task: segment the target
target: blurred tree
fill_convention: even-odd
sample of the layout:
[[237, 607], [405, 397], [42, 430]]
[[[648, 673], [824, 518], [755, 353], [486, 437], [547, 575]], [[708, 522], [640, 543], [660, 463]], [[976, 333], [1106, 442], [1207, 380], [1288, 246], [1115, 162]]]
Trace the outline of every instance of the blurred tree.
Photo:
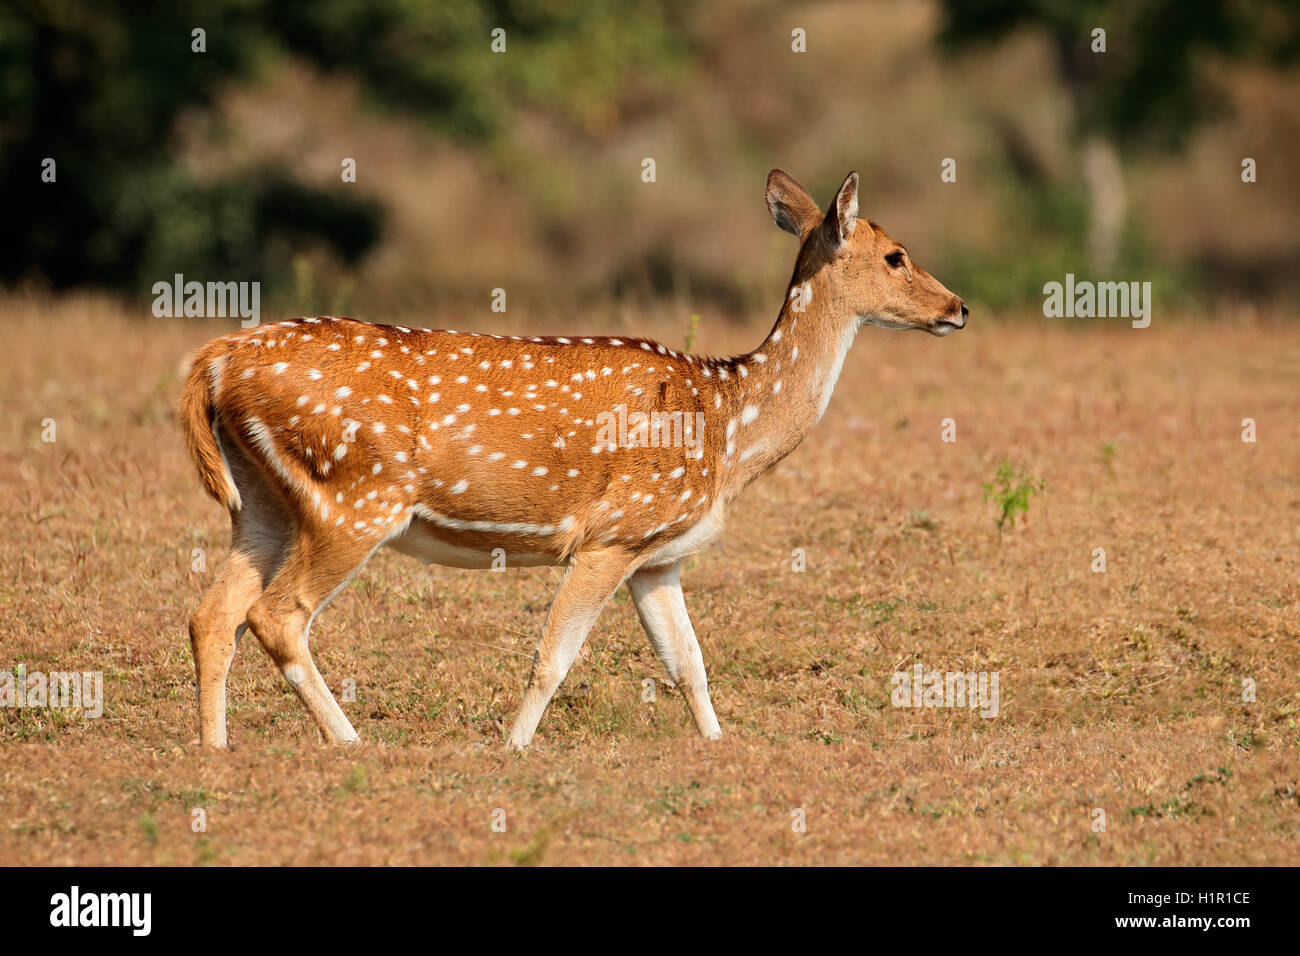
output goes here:
[[[323, 240], [345, 259], [354, 261], [377, 239], [381, 217], [377, 207], [346, 192], [329, 193], [297, 186], [285, 174], [260, 169], [231, 171], [216, 182], [197, 182], [177, 159], [173, 139], [174, 124], [183, 111], [209, 105], [219, 85], [251, 74], [272, 36], [257, 25], [257, 3], [65, 2], [39, 1], [0, 5], [0, 175], [6, 185], [5, 227], [0, 233], [0, 280], [36, 277], [57, 288], [83, 284], [138, 289], [175, 272], [262, 276], [276, 270], [268, 251], [275, 236]], [[41, 182], [42, 163], [47, 157], [55, 161], [55, 182]], [[203, 28], [203, 53], [195, 50], [194, 28]]]
[[[175, 272], [273, 277], [287, 274], [295, 245], [322, 241], [348, 264], [362, 258], [382, 234], [382, 209], [351, 191], [315, 189], [294, 181], [291, 169], [232, 169], [216, 181], [198, 181], [178, 158], [173, 138], [177, 120], [188, 111], [207, 109], [221, 85], [248, 80], [279, 57], [300, 56], [324, 71], [354, 73], [371, 103], [419, 115], [452, 136], [480, 142], [504, 135], [511, 112], [523, 105], [553, 110], [582, 130], [599, 133], [635, 75], [654, 76], [672, 63], [678, 34], [671, 24], [685, 0], [660, 0], [624, 10], [616, 0], [458, 0], [425, 4], [396, 0], [318, 0], [303, 4], [256, 0], [200, 0], [182, 5], [157, 0], [18, 0], [0, 5], [0, 178], [6, 184], [5, 227], [0, 233], [0, 282], [35, 277], [59, 288], [85, 284], [137, 290]], [[492, 31], [500, 28], [511, 56], [491, 52]], [[56, 161], [55, 182], [40, 179], [46, 157]], [[203, 29], [204, 52], [193, 50], [195, 28]]]
[[[955, 49], [998, 39], [1018, 29], [1036, 27], [1047, 32], [1059, 66], [1061, 78], [1074, 104], [1074, 128], [1082, 147], [1081, 164], [1089, 205], [1088, 253], [1093, 268], [1103, 271], [1112, 265], [1119, 248], [1126, 207], [1119, 150], [1172, 149], [1179, 147], [1196, 124], [1218, 114], [1226, 102], [1201, 65], [1206, 54], [1231, 59], [1255, 58], [1277, 64], [1293, 62], [1300, 50], [1300, 21], [1295, 0], [1061, 0], [942, 0], [946, 16], [940, 40]], [[1094, 30], [1105, 29], [1105, 52], [1096, 52]]]
[[[326, 71], [357, 73], [376, 106], [422, 115], [440, 130], [477, 143], [504, 133], [519, 107], [546, 109], [588, 133], [601, 133], [635, 82], [652, 82], [680, 63], [685, 32], [681, 25], [689, 0], [655, 0], [629, 5], [616, 0], [467, 0], [422, 4], [398, 0], [317, 0], [309, 4], [265, 4], [265, 26], [281, 45]], [[503, 54], [492, 52], [493, 32], [500, 30]]]

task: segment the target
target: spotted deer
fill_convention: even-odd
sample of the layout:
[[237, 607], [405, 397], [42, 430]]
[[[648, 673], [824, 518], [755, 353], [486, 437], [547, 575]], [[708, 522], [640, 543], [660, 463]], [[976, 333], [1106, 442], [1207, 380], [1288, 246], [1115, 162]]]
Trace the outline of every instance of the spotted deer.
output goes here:
[[190, 621], [202, 744], [226, 747], [226, 681], [240, 635], [251, 628], [330, 743], [359, 739], [312, 660], [307, 640], [313, 619], [381, 547], [457, 568], [486, 568], [502, 557], [511, 566], [563, 566], [507, 744], [524, 749], [607, 600], [626, 581], [642, 625], [667, 673], [681, 691], [701, 736], [717, 739], [721, 732], [708, 692], [704, 663], [678, 580], [682, 560], [720, 536], [729, 506], [748, 484], [795, 449], [824, 413], [850, 346], [863, 324], [947, 334], [966, 325], [967, 305], [912, 261], [906, 249], [858, 212], [858, 175], [850, 173], [824, 216], [804, 188], [781, 170], [770, 172], [765, 198], [776, 225], [800, 238], [799, 253], [778, 320], [757, 350], [731, 358], [704, 358], [631, 336], [522, 337], [377, 325], [339, 317], [298, 318], [221, 337], [197, 351], [180, 401], [183, 430], [204, 487], [231, 515], [230, 556]]

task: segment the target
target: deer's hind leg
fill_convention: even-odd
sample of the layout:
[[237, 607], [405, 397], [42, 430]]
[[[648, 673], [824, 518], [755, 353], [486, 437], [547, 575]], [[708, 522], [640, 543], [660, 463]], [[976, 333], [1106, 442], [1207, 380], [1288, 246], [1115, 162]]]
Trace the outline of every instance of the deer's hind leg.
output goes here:
[[239, 640], [245, 628], [247, 613], [284, 562], [292, 529], [291, 522], [272, 489], [232, 453], [230, 460], [232, 473], [240, 487], [243, 509], [232, 513], [232, 542], [229, 556], [191, 618], [189, 628], [196, 671], [200, 741], [205, 746], [223, 748], [228, 745], [227, 720], [227, 680]]
[[289, 555], [283, 566], [248, 612], [248, 625], [307, 709], [328, 743], [357, 742], [359, 737], [315, 666], [308, 645], [310, 626], [315, 617], [364, 565], [373, 551], [373, 544], [347, 535], [332, 535], [300, 525]]
[[507, 747], [521, 751], [530, 744], [544, 710], [575, 660], [585, 640], [604, 606], [633, 566], [632, 556], [620, 551], [610, 550], [590, 553], [578, 553], [572, 559], [552, 601], [534, 659], [531, 675], [519, 710], [508, 735]]

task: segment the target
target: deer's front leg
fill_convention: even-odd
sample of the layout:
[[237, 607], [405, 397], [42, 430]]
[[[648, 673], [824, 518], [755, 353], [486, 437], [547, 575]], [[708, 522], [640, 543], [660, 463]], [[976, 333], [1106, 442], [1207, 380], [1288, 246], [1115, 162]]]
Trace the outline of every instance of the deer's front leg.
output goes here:
[[680, 563], [664, 567], [639, 570], [629, 578], [628, 584], [641, 622], [658, 656], [672, 680], [682, 691], [700, 734], [707, 739], [717, 739], [721, 732], [708, 692], [706, 672], [699, 644], [688, 615], [679, 579]]
[[623, 551], [602, 551], [576, 554], [571, 561], [553, 599], [535, 655], [531, 674], [520, 709], [507, 738], [507, 745], [513, 749], [524, 749], [530, 744], [544, 710], [575, 660], [587, 636], [607, 601], [622, 582], [632, 564], [632, 557]]

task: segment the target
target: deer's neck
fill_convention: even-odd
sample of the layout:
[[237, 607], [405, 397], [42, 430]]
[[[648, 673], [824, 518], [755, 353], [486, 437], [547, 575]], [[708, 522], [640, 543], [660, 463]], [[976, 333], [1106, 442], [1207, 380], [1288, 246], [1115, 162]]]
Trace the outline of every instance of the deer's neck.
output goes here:
[[721, 426], [725, 431], [721, 464], [735, 493], [794, 450], [811, 431], [825, 411], [860, 324], [855, 316], [840, 308], [826, 282], [814, 277], [808, 285], [811, 297], [800, 294], [801, 285], [792, 284], [776, 324], [759, 348], [732, 361], [735, 367], [746, 372], [733, 377], [722, 406]]

